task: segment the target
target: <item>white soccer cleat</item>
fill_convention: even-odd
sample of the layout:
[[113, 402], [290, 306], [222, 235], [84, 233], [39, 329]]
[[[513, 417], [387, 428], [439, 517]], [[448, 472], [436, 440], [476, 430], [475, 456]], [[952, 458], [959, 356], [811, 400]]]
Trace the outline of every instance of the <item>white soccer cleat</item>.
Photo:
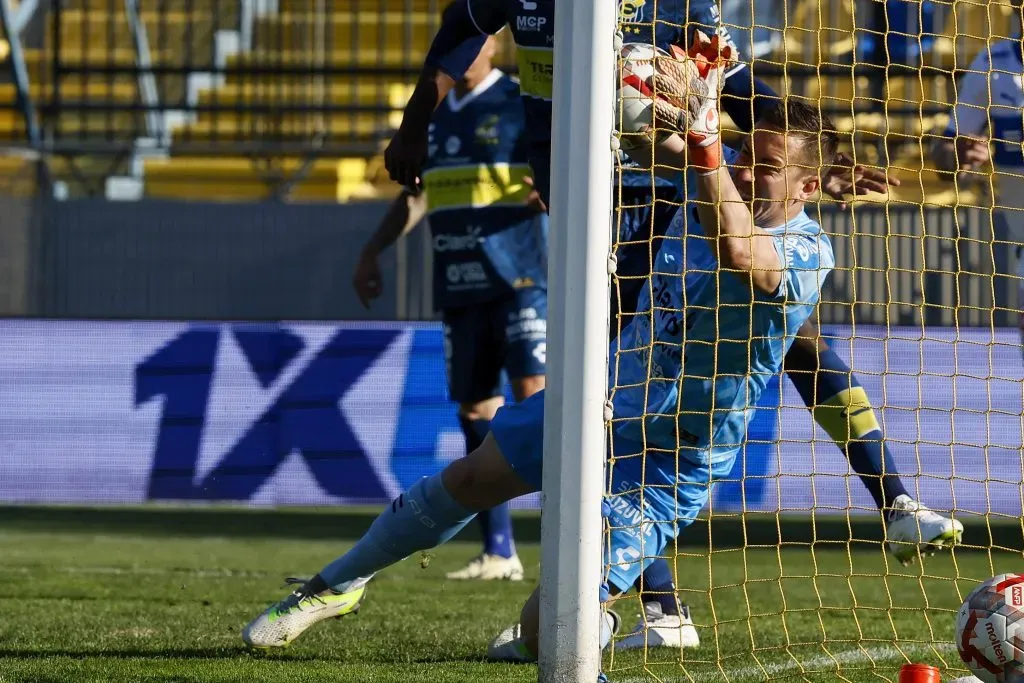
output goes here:
[[[526, 647], [521, 636], [521, 625], [518, 623], [508, 627], [501, 632], [488, 644], [487, 660], [494, 661], [524, 663], [536, 663], [536, 658]], [[620, 624], [620, 618], [613, 610], [604, 609], [601, 616], [601, 643], [603, 649], [618, 632]]]
[[524, 577], [523, 567], [517, 555], [508, 558], [484, 553], [472, 559], [464, 568], [446, 574], [447, 578], [453, 580], [497, 580], [522, 581]]
[[894, 501], [886, 523], [886, 544], [889, 551], [904, 565], [910, 565], [920, 553], [932, 555], [941, 548], [949, 548], [961, 542], [964, 528], [960, 521], [936, 513], [907, 495], [901, 495]]
[[[337, 618], [358, 612], [364, 597], [368, 580], [360, 579], [348, 584], [343, 591], [330, 590], [319, 594], [310, 595], [305, 590], [305, 584], [283, 600], [267, 609], [244, 628], [242, 632], [243, 641], [250, 647], [265, 649], [287, 646], [313, 625], [326, 619]], [[304, 583], [301, 579], [288, 578], [287, 584]]]
[[536, 658], [527, 650], [521, 638], [520, 623], [508, 627], [498, 634], [488, 645], [487, 658], [491, 661], [528, 663], [536, 662]]
[[680, 649], [700, 647], [699, 636], [690, 616], [688, 606], [682, 605], [679, 615], [665, 615], [660, 604], [656, 602], [652, 602], [644, 604], [644, 613], [631, 633], [616, 644], [616, 648], [621, 650], [661, 647]]

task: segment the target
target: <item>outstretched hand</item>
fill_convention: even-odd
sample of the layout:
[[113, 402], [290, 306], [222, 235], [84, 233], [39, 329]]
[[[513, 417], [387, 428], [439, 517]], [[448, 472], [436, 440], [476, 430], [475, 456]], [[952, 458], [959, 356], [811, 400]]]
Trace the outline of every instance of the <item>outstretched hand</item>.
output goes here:
[[422, 130], [414, 127], [409, 130], [400, 129], [395, 135], [384, 152], [384, 158], [385, 166], [391, 179], [398, 183], [414, 194], [418, 194], [420, 187], [420, 175], [427, 156], [428, 138], [426, 127], [422, 126]]
[[873, 192], [888, 194], [890, 187], [897, 187], [901, 185], [901, 180], [882, 169], [855, 164], [852, 158], [844, 153], [838, 153], [833, 165], [826, 174], [822, 186], [823, 192], [829, 196], [840, 201], [840, 209], [847, 209], [845, 198], [849, 195], [860, 196]]

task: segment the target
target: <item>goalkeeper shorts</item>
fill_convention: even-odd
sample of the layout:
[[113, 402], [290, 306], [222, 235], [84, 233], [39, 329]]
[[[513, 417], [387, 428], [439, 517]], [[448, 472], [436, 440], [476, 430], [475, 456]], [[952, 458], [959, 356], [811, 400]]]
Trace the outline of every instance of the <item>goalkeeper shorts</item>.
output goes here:
[[[736, 455], [710, 465], [693, 463], [685, 458], [662, 452], [645, 453], [642, 444], [616, 435], [612, 445], [612, 458], [609, 462], [611, 491], [606, 491], [604, 510], [607, 521], [605, 562], [608, 567], [608, 582], [621, 591], [628, 590], [643, 571], [681, 531], [695, 520], [709, 498], [712, 482], [729, 477]], [[540, 391], [522, 402], [503, 406], [491, 422], [491, 432], [509, 465], [517, 475], [536, 489], [541, 490], [542, 474], [544, 391]]]

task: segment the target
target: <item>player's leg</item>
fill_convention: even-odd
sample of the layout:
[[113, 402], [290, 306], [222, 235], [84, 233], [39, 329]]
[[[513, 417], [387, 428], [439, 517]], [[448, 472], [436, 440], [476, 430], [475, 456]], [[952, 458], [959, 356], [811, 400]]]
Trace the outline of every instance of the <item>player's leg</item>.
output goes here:
[[633, 584], [640, 597], [643, 613], [630, 634], [618, 642], [618, 649], [627, 649], [657, 647], [676, 648], [694, 648], [700, 645], [699, 634], [691, 618], [689, 606], [679, 601], [672, 568], [666, 559], [658, 557], [646, 568]]
[[[619, 482], [642, 481], [647, 515], [658, 520], [675, 520], [675, 525], [649, 525], [646, 529], [631, 521], [628, 505], [632, 497], [617, 496], [611, 499], [613, 512], [609, 519], [612, 546], [626, 550], [613, 552], [609, 580], [614, 585], [621, 585], [628, 580], [632, 586], [641, 586], [649, 597], [641, 600], [645, 609], [635, 630], [616, 644], [623, 649], [662, 647], [696, 647], [700, 643], [686, 607], [673, 620], [660, 609], [667, 596], [675, 602], [675, 588], [671, 570], [662, 556], [666, 545], [694, 521], [707, 502], [714, 481], [729, 476], [735, 456], [711, 466], [695, 464], [683, 457], [673, 458], [649, 453], [645, 459], [629, 458], [629, 442], [617, 438], [616, 445], [618, 459], [612, 474], [613, 490], [638, 490], [640, 485], [627, 489]], [[647, 582], [649, 577], [669, 590], [667, 594], [662, 590], [651, 592]], [[668, 575], [659, 577], [661, 571]]]
[[414, 553], [445, 543], [461, 530], [478, 512], [539, 489], [542, 476], [542, 459], [544, 394], [540, 392], [521, 404], [503, 408], [493, 421], [491, 432], [473, 453], [450, 464], [440, 473], [423, 479], [393, 501], [377, 518], [363, 537], [346, 553], [332, 562], [285, 599], [269, 608], [244, 628], [243, 639], [251, 646], [267, 648], [285, 646], [316, 622], [352, 612], [361, 600], [365, 584], [372, 575]]
[[[507, 503], [480, 512], [477, 517], [483, 543], [481, 553], [470, 560], [468, 564], [460, 569], [446, 574], [446, 578], [453, 580], [503, 580], [520, 581], [523, 577], [523, 569], [515, 549], [510, 512]], [[459, 420], [466, 439], [467, 451], [475, 450], [489, 431], [491, 421], [503, 402], [502, 397], [495, 397], [486, 401], [460, 404]]]
[[[486, 343], [488, 357], [497, 359], [504, 367], [510, 380], [514, 400], [521, 402], [543, 389], [546, 358], [546, 334], [547, 300], [546, 289], [526, 288], [515, 291], [491, 304], [485, 315], [482, 311], [479, 319], [490, 324], [490, 336]], [[516, 554], [509, 506], [505, 503], [477, 516], [482, 522], [485, 544], [484, 553], [463, 570], [448, 575], [449, 578], [472, 578], [521, 580], [523, 576], [522, 564]]]
[[[459, 316], [446, 315], [446, 353], [448, 357], [449, 392], [452, 399], [459, 402], [459, 420], [465, 436], [468, 453], [476, 449], [489, 431], [491, 420], [504, 402], [502, 388], [502, 369], [505, 351], [503, 310], [507, 296], [461, 310]], [[446, 578], [454, 580], [523, 580], [523, 568], [515, 550], [511, 519], [508, 504], [502, 504], [476, 515], [483, 541], [482, 551], [459, 570], [447, 573]]]
[[[539, 589], [537, 586], [522, 608], [519, 621], [513, 626], [506, 629], [490, 642], [487, 657], [493, 661], [501, 661], [527, 663], [536, 661], [539, 653], [539, 630], [540, 612]], [[618, 630], [619, 619], [615, 612], [608, 610], [603, 610], [601, 617], [599, 641], [602, 649], [607, 646]], [[617, 594], [623, 591], [608, 586], [610, 594]], [[608, 596], [602, 591], [602, 603], [606, 601]]]
[[808, 320], [798, 333], [785, 359], [785, 371], [808, 407], [812, 410], [815, 420], [830, 436], [847, 457], [851, 465], [885, 516], [889, 550], [902, 562], [912, 561], [919, 550], [951, 545], [959, 541], [963, 528], [960, 522], [935, 513], [913, 499], [903, 484], [891, 453], [886, 444], [875, 412], [865, 391], [850, 368], [826, 343], [814, 322]]
[[[619, 240], [616, 252], [616, 278], [612, 288], [611, 333], [612, 338], [633, 318], [642, 291], [650, 280], [652, 257], [660, 247], [660, 242], [680, 209], [680, 199], [676, 187], [657, 187], [652, 198], [650, 186], [633, 187], [623, 186], [618, 230]], [[637, 580], [634, 587], [640, 594], [645, 615], [637, 622], [634, 632], [638, 637], [628, 637], [619, 643], [620, 648], [642, 647], [653, 642], [648, 633], [660, 633], [662, 646], [671, 647], [699, 647], [699, 637], [690, 617], [689, 608], [678, 600], [672, 569], [666, 560], [659, 558], [652, 563]]]
[[[714, 480], [727, 477], [731, 471], [735, 456], [712, 466], [692, 464], [685, 459], [658, 455], [643, 456], [643, 445], [616, 436], [614, 444], [615, 464], [612, 469], [612, 491], [645, 491], [643, 504], [635, 493], [614, 495], [603, 505], [607, 523], [605, 562], [608, 569], [606, 578], [608, 595], [617, 595], [625, 592], [638, 581], [642, 573], [664, 550], [668, 542], [693, 522], [706, 503]], [[524, 608], [520, 623], [506, 629], [491, 641], [488, 652], [489, 659], [501, 661], [533, 661], [535, 654], [536, 615]], [[619, 646], [628, 640], [641, 639], [640, 647], [664, 646], [661, 637], [654, 632], [654, 623], [642, 620], [643, 627], [620, 641]], [[618, 618], [612, 610], [604, 610], [602, 625], [602, 648], [618, 629]]]

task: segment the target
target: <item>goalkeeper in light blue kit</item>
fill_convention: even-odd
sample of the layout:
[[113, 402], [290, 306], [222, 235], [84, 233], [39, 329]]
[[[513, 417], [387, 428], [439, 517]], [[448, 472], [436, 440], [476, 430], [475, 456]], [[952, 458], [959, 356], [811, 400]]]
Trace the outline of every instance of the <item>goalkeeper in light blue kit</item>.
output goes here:
[[[783, 359], [798, 329], [811, 316], [833, 262], [831, 243], [803, 208], [820, 188], [819, 169], [830, 165], [838, 143], [832, 125], [814, 109], [795, 102], [765, 106], [751, 140], [729, 172], [723, 164], [717, 124], [720, 85], [730, 51], [719, 53], [718, 42], [698, 34], [685, 59], [678, 60], [659, 85], [663, 92], [703, 91], [706, 96], [658, 104], [662, 122], [681, 132], [660, 143], [656, 153], [661, 164], [696, 170], [699, 222], [678, 220], [657, 257], [652, 283], [659, 311], [636, 317], [614, 343], [610, 385], [619, 387], [612, 396], [618, 425], [610, 449], [616, 460], [610, 472], [613, 491], [644, 491], [644, 495], [616, 495], [608, 507], [609, 592], [627, 592], [646, 566], [701, 512], [715, 479], [728, 475], [745, 438], [746, 424], [765, 384], [782, 371]], [[353, 548], [246, 626], [242, 636], [249, 645], [270, 648], [288, 644], [315, 623], [347, 612], [361, 597], [367, 578], [416, 552], [447, 542], [479, 512], [541, 488], [544, 391], [520, 403], [500, 409], [482, 446], [436, 475], [422, 480], [390, 504]], [[506, 646], [527, 657], [537, 653], [538, 608], [536, 591], [522, 611], [520, 634]], [[611, 629], [606, 618], [603, 638], [610, 639]]]
[[[528, 140], [527, 151], [541, 197], [546, 201], [550, 164], [551, 104], [553, 95], [554, 0], [458, 0], [448, 7], [415, 91], [406, 108], [402, 124], [385, 155], [391, 178], [407, 186], [419, 177], [426, 143], [425, 122], [482, 45], [484, 34], [495, 33], [507, 25], [516, 42]], [[869, 398], [850, 367], [827, 344], [810, 318], [787, 353], [785, 371], [816, 420], [835, 441], [883, 514], [888, 550], [903, 562], [958, 540], [963, 528], [960, 522], [936, 513], [912, 498], [902, 481]], [[653, 253], [675, 219], [683, 192], [680, 184], [661, 179], [654, 183], [646, 169], [624, 164], [615, 197], [617, 205], [617, 282], [613, 289], [612, 336], [632, 317], [641, 290], [646, 288]], [[694, 27], [732, 42], [719, 17], [716, 0], [618, 0], [620, 24], [627, 42], [653, 44], [663, 49], [685, 42]], [[643, 603], [643, 615], [630, 635], [617, 642], [617, 648], [696, 647], [700, 640], [687, 606], [679, 603], [669, 562], [661, 559], [648, 566], [636, 585]], [[741, 63], [727, 69], [720, 104], [740, 130], [749, 132], [763, 107], [778, 96]], [[840, 154], [834, 167], [822, 170], [822, 192], [836, 200], [899, 183], [882, 171], [854, 166], [849, 158]], [[740, 462], [734, 475], [739, 477], [744, 465]]]

